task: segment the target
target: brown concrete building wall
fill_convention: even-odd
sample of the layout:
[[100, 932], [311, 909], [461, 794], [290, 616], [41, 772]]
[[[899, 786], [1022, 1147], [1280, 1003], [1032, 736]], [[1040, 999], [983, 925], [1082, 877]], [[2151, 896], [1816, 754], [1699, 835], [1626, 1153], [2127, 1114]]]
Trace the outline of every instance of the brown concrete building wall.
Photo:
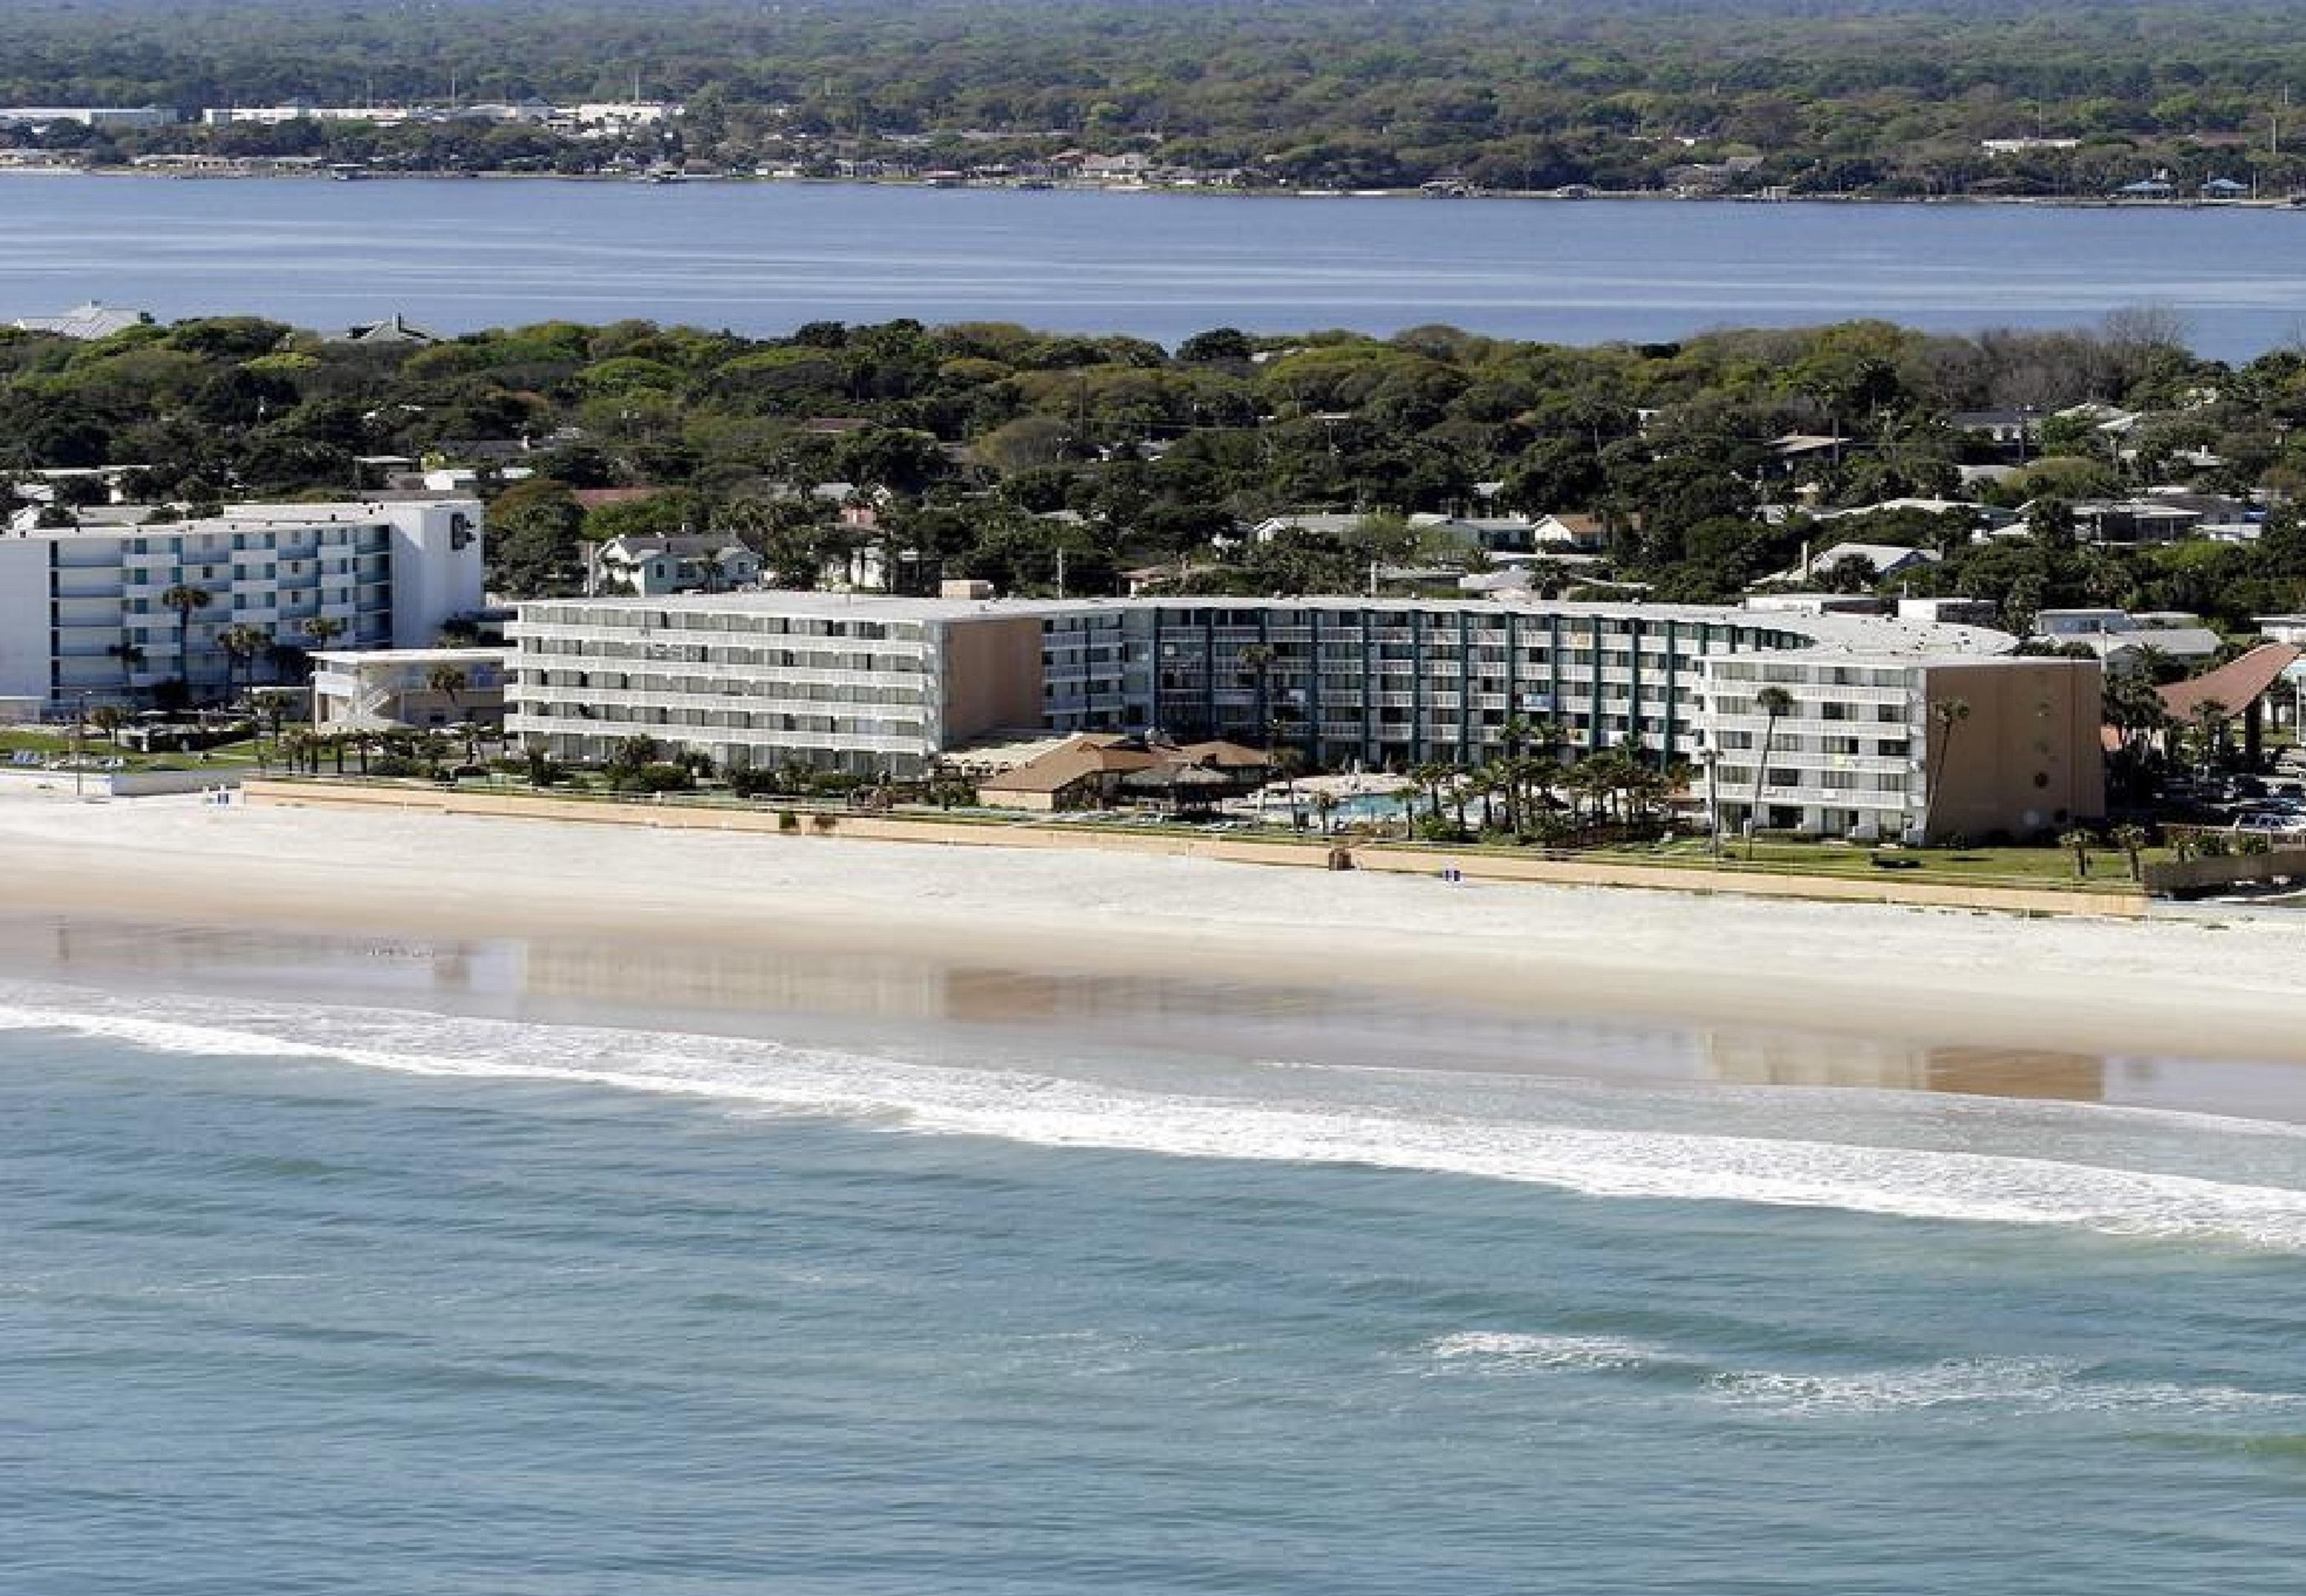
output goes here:
[[989, 616], [942, 622], [942, 675], [939, 688], [943, 700], [942, 741], [944, 747], [995, 729], [1038, 728], [1043, 723], [1042, 627], [1038, 618]]
[[978, 802], [984, 807], [1030, 812], [1048, 813], [1059, 810], [1061, 794], [1052, 790], [1028, 789], [1008, 789], [979, 782], [977, 788]]
[[[2064, 660], [2002, 661], [1930, 666], [1925, 672], [1930, 764], [1929, 841], [1957, 835], [1980, 839], [1997, 832], [2020, 838], [2102, 818], [2105, 806], [2104, 754], [2101, 738], [2103, 672], [2095, 661]], [[1971, 711], [1948, 735], [1934, 718], [1934, 706], [1958, 698]]]

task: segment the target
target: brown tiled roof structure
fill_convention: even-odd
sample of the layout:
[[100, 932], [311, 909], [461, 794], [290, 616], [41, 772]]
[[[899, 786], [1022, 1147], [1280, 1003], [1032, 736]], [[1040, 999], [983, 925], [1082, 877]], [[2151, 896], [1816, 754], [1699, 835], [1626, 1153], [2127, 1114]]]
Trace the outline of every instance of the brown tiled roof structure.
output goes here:
[[2289, 666], [2302, 657], [2302, 650], [2287, 644], [2267, 643], [2208, 672], [2157, 689], [2172, 718], [2182, 721], [2191, 720], [2203, 704], [2216, 702], [2237, 715], [2271, 687]]

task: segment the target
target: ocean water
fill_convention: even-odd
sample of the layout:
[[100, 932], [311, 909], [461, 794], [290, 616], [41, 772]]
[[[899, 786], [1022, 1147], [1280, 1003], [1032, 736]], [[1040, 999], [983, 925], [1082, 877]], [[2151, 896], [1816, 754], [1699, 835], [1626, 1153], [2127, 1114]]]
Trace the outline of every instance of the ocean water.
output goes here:
[[812, 1592], [1226, 1592], [1352, 1596], [1542, 1592], [2083, 1596], [2295, 1591], [2306, 1554], [2306, 1137], [2296, 1126], [2099, 1105], [1422, 1068], [1412, 1040], [1392, 1063], [1098, 1040], [1098, 1027], [851, 1026], [844, 1037], [727, 1035], [38, 977], [0, 977], [0, 1590], [47, 1596]]
[[0, 318], [54, 312], [93, 296], [175, 316], [256, 312], [322, 329], [372, 320], [396, 311], [447, 333], [561, 318], [603, 321], [636, 316], [774, 336], [810, 320], [1013, 320], [1054, 330], [1128, 333], [1173, 343], [1213, 326], [1285, 332], [1337, 327], [1381, 333], [1441, 321], [1485, 334], [1576, 344], [1680, 338], [1712, 326], [1794, 326], [1870, 316], [1941, 331], [2089, 325], [2114, 310], [2151, 303], [2183, 317], [2192, 347], [2235, 363], [2297, 341], [2305, 324], [2293, 266], [2306, 213], [2258, 209], [1508, 201], [994, 191], [779, 183], [661, 185], [537, 181], [231, 182], [0, 174]]

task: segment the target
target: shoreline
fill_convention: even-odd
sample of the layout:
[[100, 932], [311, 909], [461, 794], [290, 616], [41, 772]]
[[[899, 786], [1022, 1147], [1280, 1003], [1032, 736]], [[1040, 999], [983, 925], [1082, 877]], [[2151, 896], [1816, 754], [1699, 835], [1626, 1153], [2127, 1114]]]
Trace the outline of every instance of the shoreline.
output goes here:
[[1136, 197], [1207, 198], [1243, 201], [1371, 200], [1459, 203], [1470, 201], [1855, 208], [2002, 208], [2157, 212], [2289, 211], [2306, 209], [2306, 197], [2122, 199], [2112, 196], [1882, 195], [1846, 192], [1783, 195], [1681, 192], [1661, 190], [1596, 190], [1577, 194], [1551, 190], [1487, 190], [1473, 193], [1437, 195], [1418, 188], [1246, 190], [1223, 187], [1055, 182], [1038, 188], [1013, 182], [934, 183], [921, 178], [784, 177], [749, 173], [683, 175], [663, 181], [641, 173], [575, 174], [553, 172], [363, 170], [352, 179], [338, 178], [326, 169], [265, 168], [191, 170], [155, 167], [0, 166], [0, 176], [126, 178], [182, 181], [516, 183], [686, 187], [793, 187], [820, 189], [890, 189], [944, 192], [1043, 192]]
[[0, 806], [0, 871], [15, 916], [390, 939], [578, 941], [677, 962], [683, 950], [758, 971], [795, 960], [913, 960], [1046, 977], [1211, 983], [1385, 997], [1471, 1014], [1790, 1034], [1856, 1048], [1985, 1049], [2062, 1056], [2140, 1054], [2306, 1066], [2288, 967], [2306, 943], [2306, 919], [2239, 914], [2232, 920], [2037, 921], [1973, 912], [1525, 884], [1449, 886], [1417, 876], [1288, 871], [1193, 858], [763, 837], [423, 815], [378, 815], [154, 799], [92, 806], [28, 801]]

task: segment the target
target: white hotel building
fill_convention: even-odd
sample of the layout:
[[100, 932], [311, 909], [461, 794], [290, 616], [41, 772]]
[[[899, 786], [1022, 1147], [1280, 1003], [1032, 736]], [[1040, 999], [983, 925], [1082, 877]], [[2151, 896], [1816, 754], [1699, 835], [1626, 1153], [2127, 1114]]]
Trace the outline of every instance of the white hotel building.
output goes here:
[[[601, 761], [625, 738], [644, 733], [738, 764], [802, 764], [913, 776], [944, 751], [992, 731], [1143, 730], [1297, 745], [1316, 765], [1476, 764], [1507, 753], [1512, 722], [1556, 728], [1564, 753], [1627, 746], [1706, 769], [1725, 824], [1748, 818], [1764, 737], [1771, 746], [1758, 802], [1765, 826], [1866, 836], [2033, 832], [2097, 815], [2102, 804], [2098, 669], [2091, 662], [2010, 657], [2013, 638], [1978, 628], [1864, 616], [1782, 614], [1669, 605], [1349, 599], [995, 602], [755, 593], [646, 600], [568, 600], [525, 604], [508, 634], [516, 650], [507, 730], [567, 760]], [[1794, 707], [1772, 728], [1756, 696], [1782, 686]], [[1960, 704], [1949, 733], [1934, 706]]]
[[[0, 709], [37, 715], [88, 700], [131, 704], [181, 674], [196, 702], [224, 691], [229, 665], [238, 681], [251, 680], [250, 668], [232, 661], [217, 639], [227, 627], [258, 627], [278, 644], [306, 648], [314, 643], [307, 624], [321, 617], [341, 624], [329, 645], [346, 649], [430, 644], [444, 622], [483, 604], [482, 506], [467, 498], [380, 502], [229, 506], [216, 516], [171, 522], [0, 532]], [[162, 596], [179, 585], [205, 593], [209, 602], [190, 611], [187, 627]], [[253, 660], [253, 680], [274, 679], [270, 660]]]
[[744, 593], [641, 599], [551, 600], [523, 603], [507, 632], [516, 654], [505, 729], [563, 759], [597, 764], [627, 738], [645, 735], [710, 754], [723, 764], [766, 768], [790, 762], [867, 772], [917, 776], [940, 751], [991, 730], [1041, 723], [1044, 620], [1073, 606], [994, 604], [896, 598], [863, 599], [808, 593]]

